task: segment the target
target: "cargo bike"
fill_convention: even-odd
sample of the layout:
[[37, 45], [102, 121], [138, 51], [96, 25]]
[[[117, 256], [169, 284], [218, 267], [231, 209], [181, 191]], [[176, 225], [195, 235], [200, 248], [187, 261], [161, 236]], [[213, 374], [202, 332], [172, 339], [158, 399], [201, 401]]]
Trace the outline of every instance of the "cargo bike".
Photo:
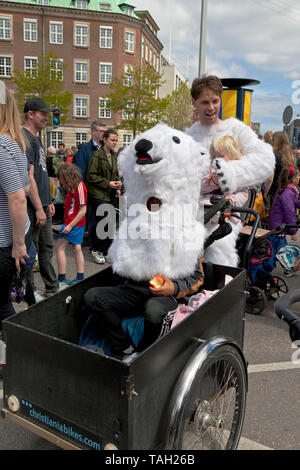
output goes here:
[[[119, 281], [108, 268], [61, 292], [7, 319], [3, 324], [6, 347], [6, 364], [4, 368], [4, 396], [2, 416], [33, 432], [64, 449], [123, 450], [171, 450], [236, 449], [241, 435], [246, 405], [247, 383], [247, 366], [243, 353], [246, 273], [243, 269], [206, 264], [205, 269], [205, 288], [219, 291], [183, 321], [141, 353], [135, 354], [123, 361], [100, 354], [77, 345], [82, 326], [81, 311], [84, 293], [90, 288], [101, 285], [117, 285]], [[215, 204], [213, 211], [225, 211], [224, 199]], [[254, 224], [253, 234], [249, 237], [246, 255], [250, 253], [256, 224]], [[225, 285], [225, 276], [231, 276], [231, 280]]]

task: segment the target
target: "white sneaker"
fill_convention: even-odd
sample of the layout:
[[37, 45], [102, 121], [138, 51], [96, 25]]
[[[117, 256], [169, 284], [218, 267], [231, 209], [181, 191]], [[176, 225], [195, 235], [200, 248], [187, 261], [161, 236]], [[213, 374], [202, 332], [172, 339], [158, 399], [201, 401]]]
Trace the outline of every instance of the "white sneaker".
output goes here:
[[36, 303], [38, 303], [46, 299], [48, 297], [40, 291], [35, 291], [34, 294], [35, 299]]
[[94, 257], [94, 261], [99, 264], [104, 264], [106, 261], [104, 256], [103, 253], [97, 251], [93, 251], [91, 252], [93, 259]]
[[65, 280], [61, 282], [59, 282], [59, 285], [58, 292], [60, 292], [65, 289], [69, 287], [69, 283]]

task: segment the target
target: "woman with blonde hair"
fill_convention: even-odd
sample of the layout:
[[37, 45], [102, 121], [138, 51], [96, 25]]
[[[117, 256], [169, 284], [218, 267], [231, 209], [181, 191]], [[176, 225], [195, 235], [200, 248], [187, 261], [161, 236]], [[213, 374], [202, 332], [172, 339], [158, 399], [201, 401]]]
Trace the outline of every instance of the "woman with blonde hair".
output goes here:
[[295, 166], [295, 157], [291, 146], [289, 140], [288, 135], [283, 131], [279, 131], [274, 133], [273, 138], [273, 149], [275, 156], [276, 161], [274, 174], [273, 181], [271, 187], [269, 191], [269, 196], [271, 204], [274, 198], [279, 182], [279, 176], [282, 169], [286, 167]]
[[28, 257], [27, 250], [31, 245], [30, 232], [30, 222], [27, 213], [26, 193], [29, 183], [27, 158], [25, 152], [26, 148], [21, 128], [20, 117], [14, 97], [2, 81], [0, 84], [0, 197], [0, 320], [0, 335], [2, 327], [2, 321], [6, 318], [15, 313], [11, 299], [11, 284], [16, 271], [20, 272], [20, 263], [25, 264]]

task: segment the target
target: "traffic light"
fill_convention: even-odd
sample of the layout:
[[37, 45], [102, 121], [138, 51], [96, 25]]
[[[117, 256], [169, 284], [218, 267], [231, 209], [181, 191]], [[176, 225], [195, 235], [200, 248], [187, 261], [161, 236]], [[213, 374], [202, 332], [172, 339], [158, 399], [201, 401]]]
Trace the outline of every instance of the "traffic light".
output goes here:
[[55, 128], [60, 127], [61, 125], [61, 110], [58, 108], [54, 108], [52, 112], [52, 127]]

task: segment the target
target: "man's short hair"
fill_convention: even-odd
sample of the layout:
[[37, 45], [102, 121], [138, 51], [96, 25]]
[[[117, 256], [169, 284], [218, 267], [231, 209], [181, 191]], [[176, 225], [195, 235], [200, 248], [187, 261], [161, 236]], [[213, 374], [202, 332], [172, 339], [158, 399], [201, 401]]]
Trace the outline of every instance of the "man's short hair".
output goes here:
[[110, 128], [106, 130], [103, 135], [103, 138], [110, 138], [108, 137], [112, 134], [118, 136], [118, 134], [116, 130], [112, 128]]
[[221, 80], [216, 76], [212, 75], [207, 75], [200, 78], [198, 78], [194, 79], [194, 80], [191, 87], [191, 95], [194, 100], [197, 100], [201, 94], [203, 90], [209, 89], [214, 92], [217, 96], [222, 97], [223, 87]]
[[90, 126], [91, 131], [96, 130], [97, 127], [106, 127], [106, 123], [105, 125], [102, 121], [96, 120], [91, 123], [91, 128]]

